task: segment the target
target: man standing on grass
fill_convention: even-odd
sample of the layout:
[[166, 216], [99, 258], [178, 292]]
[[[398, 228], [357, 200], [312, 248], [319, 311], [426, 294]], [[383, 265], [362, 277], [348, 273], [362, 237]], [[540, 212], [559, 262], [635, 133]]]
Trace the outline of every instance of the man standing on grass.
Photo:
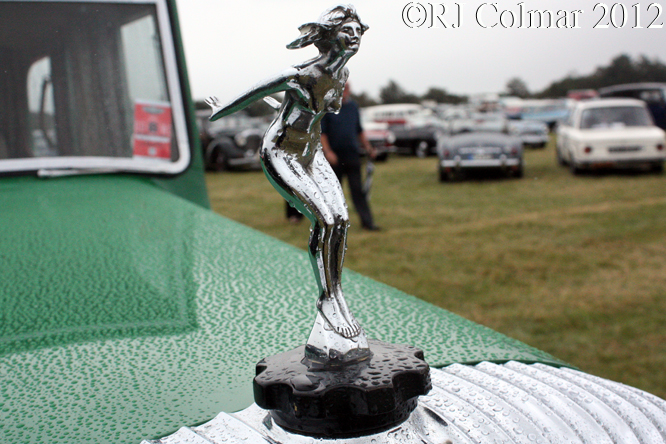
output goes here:
[[380, 230], [374, 223], [367, 197], [362, 188], [361, 173], [361, 165], [359, 143], [365, 148], [366, 152], [373, 160], [376, 156], [376, 151], [366, 138], [361, 125], [360, 114], [357, 104], [351, 100], [351, 92], [349, 83], [346, 83], [343, 93], [342, 106], [338, 114], [329, 113], [325, 115], [321, 122], [321, 142], [325, 156], [331, 165], [341, 184], [345, 176], [347, 176], [354, 206], [361, 219], [362, 227], [367, 230], [375, 231]]

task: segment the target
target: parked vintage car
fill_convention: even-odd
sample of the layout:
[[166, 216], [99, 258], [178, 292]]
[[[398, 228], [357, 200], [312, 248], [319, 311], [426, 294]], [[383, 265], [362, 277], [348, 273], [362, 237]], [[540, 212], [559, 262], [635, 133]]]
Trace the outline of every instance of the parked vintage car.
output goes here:
[[317, 291], [306, 253], [209, 211], [200, 149], [174, 0], [0, 1], [0, 231], [0, 444], [177, 443], [402, 443], [525, 442], [664, 443], [666, 403], [639, 390], [579, 372], [554, 357], [394, 289], [347, 270], [344, 281], [350, 304], [371, 337], [421, 347], [431, 367], [432, 391], [420, 401], [407, 423], [363, 438], [328, 439], [307, 437], [285, 431], [253, 403], [252, 380], [258, 360], [304, 343], [312, 325]]
[[[376, 152], [376, 161], [386, 161], [390, 153], [397, 152], [394, 143], [396, 139], [392, 131], [390, 131], [388, 123], [382, 122], [377, 122], [368, 120], [363, 122], [362, 123], [364, 133], [369, 142], [374, 148]], [[366, 155], [365, 150], [362, 150], [362, 155]]]
[[584, 170], [613, 167], [648, 167], [654, 171], [661, 172], [666, 158], [664, 147], [666, 143], [664, 131], [655, 126], [644, 102], [636, 99], [609, 98], [578, 102], [571, 111], [568, 118], [558, 127], [556, 155], [559, 163], [570, 167], [573, 173], [577, 174]]
[[442, 137], [437, 146], [439, 156], [438, 169], [439, 180], [443, 182], [462, 178], [467, 173], [474, 171], [499, 171], [515, 177], [522, 177], [524, 165], [522, 143], [520, 139], [502, 133], [484, 132], [474, 132], [461, 134], [449, 137]]
[[430, 109], [418, 104], [390, 104], [388, 105], [380, 105], [363, 108], [362, 113], [364, 120], [387, 123], [395, 138], [394, 144], [398, 152], [405, 154], [411, 154], [420, 157], [424, 157], [434, 154], [439, 135], [447, 132], [444, 122], [440, 120], [434, 112]]
[[446, 127], [446, 134], [453, 135], [460, 133], [471, 132], [475, 123], [472, 117], [472, 111], [466, 106], [459, 105], [457, 106], [452, 106], [447, 109], [440, 112], [441, 117], [445, 123]]
[[261, 118], [251, 118], [247, 116], [232, 116], [212, 122], [208, 120], [211, 110], [199, 110], [196, 114], [199, 127], [201, 144], [203, 148], [203, 158], [206, 169], [211, 171], [236, 170], [257, 170], [261, 169], [259, 154], [262, 139], [269, 122]]
[[549, 129], [547, 124], [543, 122], [530, 120], [508, 120], [508, 133], [520, 139], [525, 147], [540, 148], [544, 148], [547, 144], [549, 140]]
[[472, 124], [470, 131], [473, 132], [509, 133], [509, 121], [502, 112], [476, 112], [471, 114]]

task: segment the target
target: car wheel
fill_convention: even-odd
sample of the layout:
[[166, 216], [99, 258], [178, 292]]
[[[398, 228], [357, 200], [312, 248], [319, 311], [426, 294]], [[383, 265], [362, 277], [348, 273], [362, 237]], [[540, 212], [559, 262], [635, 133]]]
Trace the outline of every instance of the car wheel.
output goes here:
[[524, 165], [522, 161], [521, 161], [517, 170], [514, 171], [513, 176], [517, 178], [522, 178], [524, 175]]
[[428, 142], [424, 141], [420, 141], [422, 142], [419, 142], [415, 150], [415, 152], [416, 156], [420, 158], [424, 158], [428, 156], [429, 154], [429, 147]]
[[582, 169], [578, 166], [573, 158], [572, 158], [569, 163], [570, 170], [573, 175], [578, 175], [582, 174]]
[[561, 154], [560, 149], [558, 148], [556, 148], [556, 157], [558, 165], [562, 166], [566, 166], [567, 164], [567, 163]]
[[664, 169], [664, 163], [662, 162], [656, 162], [651, 165], [651, 171], [654, 173], [659, 174], [663, 173]]
[[208, 170], [217, 171], [223, 171], [227, 169], [229, 165], [228, 162], [230, 152], [233, 152], [235, 145], [233, 141], [227, 137], [219, 137], [211, 142], [206, 149], [205, 165]]
[[438, 171], [439, 179], [440, 182], [445, 182], [449, 180], [449, 174], [440, 167]]
[[212, 170], [218, 171], [222, 171], [226, 170], [228, 166], [227, 161], [227, 157], [222, 147], [216, 147], [213, 151], [210, 161], [210, 165]]
[[462, 177], [463, 172], [455, 169], [449, 169], [449, 172], [441, 168], [439, 170], [439, 178], [440, 182], [452, 182], [460, 180]]

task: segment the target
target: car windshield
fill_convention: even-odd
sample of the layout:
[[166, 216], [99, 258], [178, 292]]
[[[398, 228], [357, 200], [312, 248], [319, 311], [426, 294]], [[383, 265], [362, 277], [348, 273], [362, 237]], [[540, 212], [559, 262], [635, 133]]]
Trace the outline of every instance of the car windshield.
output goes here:
[[140, 2], [79, 2], [0, 1], [0, 142], [0, 172], [82, 169], [94, 171], [98, 169], [164, 173], [181, 172], [190, 161], [182, 103], [173, 97], [180, 97], [172, 45], [163, 45], [170, 33], [167, 15], [159, 12], [166, 7], [163, 0]]
[[614, 107], [606, 107], [590, 108], [583, 111], [580, 124], [580, 129], [615, 128], [648, 126], [652, 125], [652, 121], [646, 109], [638, 106], [618, 106]]

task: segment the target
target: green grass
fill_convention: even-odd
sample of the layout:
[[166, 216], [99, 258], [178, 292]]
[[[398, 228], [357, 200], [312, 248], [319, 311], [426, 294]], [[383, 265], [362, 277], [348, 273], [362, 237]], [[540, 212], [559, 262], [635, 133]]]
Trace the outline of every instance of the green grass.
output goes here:
[[[364, 232], [353, 210], [345, 266], [546, 351], [590, 373], [635, 386], [666, 399], [666, 176], [650, 174], [598, 174], [575, 177], [555, 163], [553, 142], [544, 150], [527, 150], [524, 179], [472, 180], [454, 183], [438, 183], [435, 158], [394, 157], [376, 168], [371, 203], [380, 232]], [[293, 225], [284, 218], [284, 203], [261, 172], [207, 174], [210, 197], [214, 211], [305, 249], [310, 224]]]

